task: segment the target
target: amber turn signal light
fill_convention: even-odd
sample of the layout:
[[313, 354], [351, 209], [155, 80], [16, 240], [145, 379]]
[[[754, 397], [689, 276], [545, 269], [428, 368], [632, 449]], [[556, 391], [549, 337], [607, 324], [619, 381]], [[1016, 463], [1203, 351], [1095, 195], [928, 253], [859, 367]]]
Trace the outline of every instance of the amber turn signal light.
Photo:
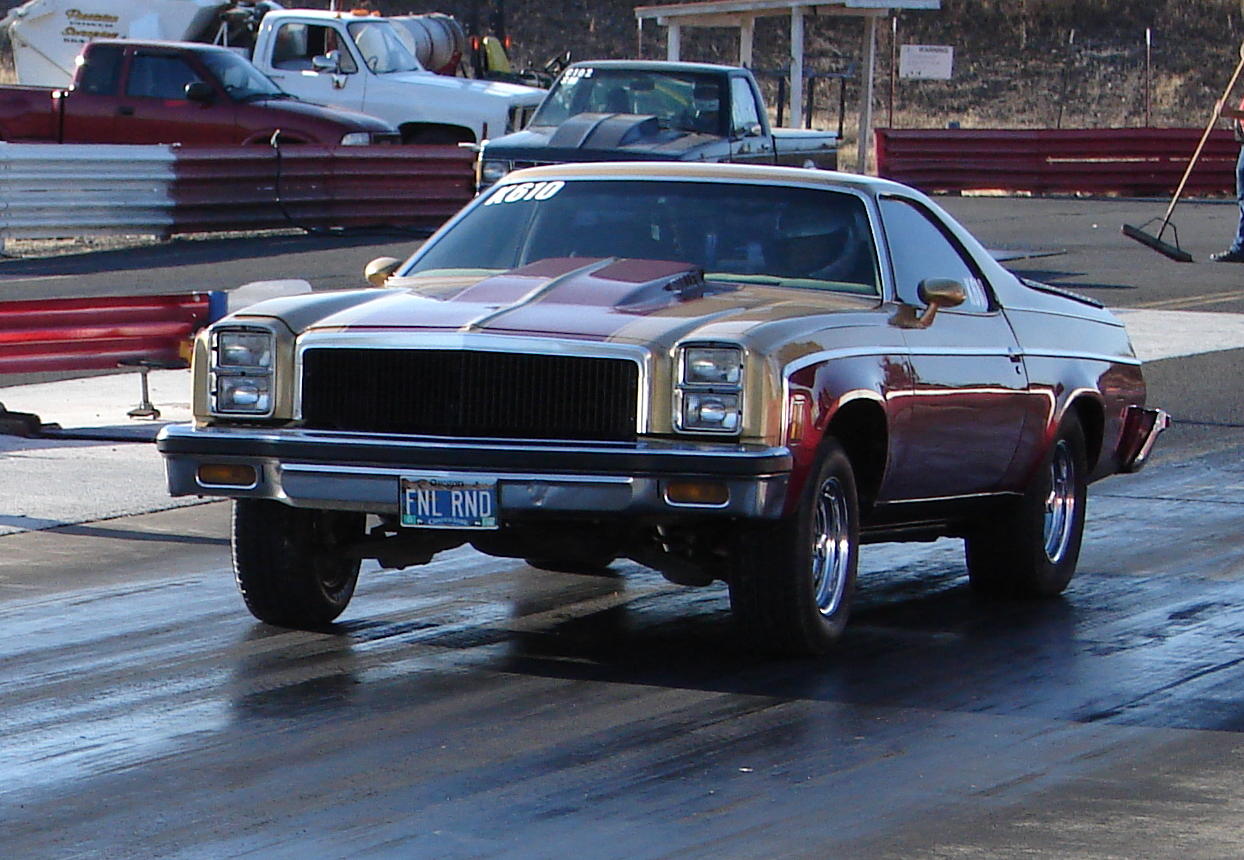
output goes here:
[[198, 467], [197, 476], [198, 482], [204, 485], [253, 487], [257, 482], [257, 474], [254, 466], [231, 464], [205, 464]]
[[668, 502], [675, 504], [713, 506], [720, 506], [726, 504], [729, 499], [729, 488], [724, 484], [719, 482], [701, 481], [677, 481], [666, 484], [665, 495]]

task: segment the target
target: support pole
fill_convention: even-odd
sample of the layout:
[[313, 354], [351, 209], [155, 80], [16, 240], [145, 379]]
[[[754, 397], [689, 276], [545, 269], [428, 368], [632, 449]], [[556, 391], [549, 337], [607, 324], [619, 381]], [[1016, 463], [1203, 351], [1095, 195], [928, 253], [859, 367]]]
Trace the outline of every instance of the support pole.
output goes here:
[[740, 21], [740, 41], [739, 62], [740, 66], [752, 68], [753, 56], [755, 21], [754, 16], [744, 16]]
[[669, 23], [667, 30], [667, 60], [676, 62], [680, 59], [681, 24]]
[[858, 131], [856, 173], [863, 174], [867, 173], [868, 157], [872, 142], [873, 112], [873, 96], [877, 35], [877, 18], [873, 16], [865, 17], [865, 32], [863, 66], [863, 80]]
[[800, 128], [803, 121], [803, 82], [804, 21], [805, 7], [795, 7], [791, 8], [791, 17], [790, 110], [790, 128]]

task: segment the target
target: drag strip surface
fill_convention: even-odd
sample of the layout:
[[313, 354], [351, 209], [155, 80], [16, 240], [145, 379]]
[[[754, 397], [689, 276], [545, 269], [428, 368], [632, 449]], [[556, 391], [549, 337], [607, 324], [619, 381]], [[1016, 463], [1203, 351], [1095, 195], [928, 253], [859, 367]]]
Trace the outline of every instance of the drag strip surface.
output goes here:
[[[1240, 447], [1220, 445], [1218, 451], [1166, 457], [1141, 475], [1095, 484], [1080, 573], [1064, 599], [1035, 604], [988, 602], [968, 591], [959, 542], [865, 547], [858, 609], [841, 649], [824, 661], [771, 662], [740, 650], [722, 588], [683, 589], [632, 563], [616, 563], [611, 577], [552, 574], [462, 549], [410, 571], [365, 570], [356, 599], [338, 625], [318, 633], [279, 630], [252, 621], [232, 588], [227, 548], [227, 503], [0, 538], [0, 699], [6, 735], [0, 758], [0, 816], [11, 856], [560, 856], [907, 856], [933, 851], [1001, 856], [1018, 848], [1067, 856], [1148, 856], [1163, 837], [1178, 841], [1193, 808], [1206, 856], [1232, 856], [1244, 849], [1235, 821], [1244, 777], [1220, 763], [1244, 748], [1244, 549], [1235, 538], [1244, 503]], [[1086, 823], [1076, 796], [1143, 814], [1145, 829], [1129, 827], [1127, 815]]]

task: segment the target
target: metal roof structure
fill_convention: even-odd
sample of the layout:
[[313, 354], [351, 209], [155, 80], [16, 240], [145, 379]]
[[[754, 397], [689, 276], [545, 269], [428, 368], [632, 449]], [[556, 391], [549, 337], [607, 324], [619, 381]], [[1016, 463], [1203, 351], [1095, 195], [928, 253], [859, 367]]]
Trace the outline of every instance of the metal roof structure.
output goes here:
[[641, 34], [644, 20], [654, 20], [659, 25], [667, 27], [667, 60], [679, 60], [682, 27], [737, 27], [740, 31], [739, 64], [751, 67], [755, 19], [789, 14], [791, 51], [790, 124], [797, 127], [803, 122], [804, 16], [859, 17], [865, 22], [862, 68], [863, 82], [860, 104], [857, 172], [865, 173], [869, 140], [872, 132], [872, 112], [878, 20], [902, 10], [941, 10], [941, 0], [763, 0], [700, 0], [696, 2], [634, 7]]

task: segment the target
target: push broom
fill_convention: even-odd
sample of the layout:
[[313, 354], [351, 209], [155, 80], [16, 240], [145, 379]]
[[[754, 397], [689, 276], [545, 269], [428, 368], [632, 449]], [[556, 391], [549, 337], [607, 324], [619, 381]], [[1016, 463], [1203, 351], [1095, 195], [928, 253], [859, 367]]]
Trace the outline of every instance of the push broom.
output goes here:
[[[1219, 116], [1217, 106], [1226, 102], [1244, 68], [1244, 45], [1241, 45], [1241, 60], [1237, 65], [1224, 92], [1221, 100], [1216, 106], [1164, 215], [1156, 235], [1152, 235], [1144, 231], [1144, 227], [1160, 219], [1156, 217], [1145, 222], [1138, 227], [1126, 224], [1122, 225], [1122, 234], [1178, 262], [1193, 263], [1193, 257], [1179, 246], [1177, 227], [1170, 221], [1171, 216]], [[1174, 244], [1163, 241], [1162, 236], [1169, 227], [1172, 233]]]

